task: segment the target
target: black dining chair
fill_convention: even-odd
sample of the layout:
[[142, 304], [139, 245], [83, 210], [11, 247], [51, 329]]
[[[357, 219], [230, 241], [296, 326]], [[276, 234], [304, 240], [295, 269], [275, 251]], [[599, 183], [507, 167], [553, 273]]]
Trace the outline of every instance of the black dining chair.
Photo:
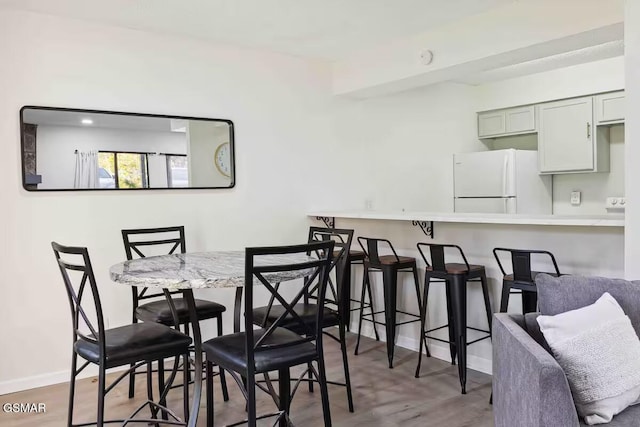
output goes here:
[[[87, 248], [83, 247], [67, 247], [52, 241], [52, 246], [65, 286], [71, 310], [73, 338], [69, 403], [67, 426], [96, 425], [100, 427], [107, 423], [127, 423], [136, 422], [161, 423], [165, 420], [156, 418], [160, 411], [164, 417], [172, 416], [171, 425], [186, 425], [173, 412], [162, 405], [153, 402], [153, 389], [148, 386], [148, 401], [137, 408], [129, 418], [105, 421], [105, 396], [134, 369], [147, 364], [148, 385], [151, 384], [151, 362], [173, 357], [177, 360], [182, 356], [185, 360], [184, 365], [186, 371], [189, 348], [192, 341], [190, 337], [171, 327], [156, 323], [135, 323], [120, 327], [105, 329], [104, 317], [99, 293]], [[98, 383], [97, 416], [95, 423], [73, 424], [73, 416], [76, 376], [90, 364], [98, 365]], [[106, 370], [127, 365], [131, 367], [107, 387], [106, 383]], [[164, 401], [176, 374], [175, 368], [159, 396], [159, 403]], [[134, 418], [147, 404], [151, 411], [151, 419]], [[78, 356], [84, 359], [85, 363], [78, 369]], [[188, 397], [186, 384], [183, 388], [185, 401]], [[92, 301], [92, 305], [87, 301], [87, 297]]]
[[[492, 251], [503, 276], [503, 280], [500, 307], [500, 312], [507, 312], [510, 295], [515, 293], [521, 294], [522, 300], [522, 310], [523, 314], [537, 311], [537, 287], [535, 281], [536, 276], [543, 273], [558, 277], [561, 275], [558, 265], [554, 256], [551, 252], [543, 250], [513, 249], [508, 248], [496, 248]], [[531, 264], [532, 256], [543, 259], [546, 258], [552, 262], [554, 272], [546, 272], [532, 271]], [[512, 268], [512, 273], [507, 273], [500, 258], [501, 254], [504, 257], [509, 256]]]
[[[353, 236], [353, 230], [316, 227], [310, 227], [308, 237], [308, 243], [333, 240], [335, 244], [333, 258], [331, 265], [331, 271], [335, 272], [335, 284], [330, 275], [325, 296], [325, 312], [323, 318], [324, 334], [339, 343], [342, 355], [345, 383], [329, 381], [327, 383], [346, 387], [348, 407], [350, 412], [354, 411], [347, 353], [346, 332], [346, 314], [350, 309], [347, 288], [351, 284], [347, 280], [346, 269], [350, 267], [348, 258]], [[317, 305], [319, 286], [317, 285], [310, 288], [303, 301], [295, 305], [294, 311], [305, 323], [307, 327], [302, 329], [294, 317], [288, 317], [281, 326], [303, 335], [309, 330], [316, 331]], [[274, 303], [276, 297], [272, 296], [267, 306], [254, 309], [253, 314], [255, 324], [263, 328], [270, 326], [280, 317], [287, 314], [284, 306]], [[313, 391], [313, 380], [311, 370], [308, 369], [310, 391]], [[338, 337], [331, 333], [338, 326]], [[309, 254], [319, 256], [321, 254]]]
[[[143, 258], [149, 255], [185, 253], [186, 249], [185, 231], [184, 226], [138, 229], [122, 229], [122, 235], [127, 259], [131, 260], [135, 257]], [[139, 321], [159, 323], [170, 326], [176, 326], [172, 315], [171, 308], [162, 292], [158, 293], [149, 288], [133, 286], [132, 291], [133, 309], [132, 318], [133, 324]], [[215, 319], [217, 324], [217, 332], [220, 337], [223, 333], [222, 313], [226, 311], [226, 306], [215, 302], [195, 298], [197, 319], [202, 320]], [[182, 297], [172, 298], [173, 303], [177, 313], [179, 325], [183, 325], [185, 334], [189, 335], [189, 313], [186, 300]], [[133, 398], [135, 391], [135, 375], [142, 372], [133, 371], [129, 378], [129, 398]], [[228, 401], [228, 393], [224, 373], [221, 369], [219, 373], [224, 399]], [[163, 388], [164, 372], [164, 364], [159, 362], [158, 367], [159, 388]], [[181, 294], [181, 291], [173, 291], [168, 294]], [[148, 300], [152, 302], [141, 303]]]
[[[323, 351], [323, 335], [326, 289], [333, 256], [334, 242], [330, 240], [307, 244], [291, 246], [246, 248], [244, 297], [245, 309], [245, 331], [211, 339], [202, 344], [206, 354], [208, 371], [214, 362], [229, 372], [236, 381], [247, 400], [248, 419], [244, 421], [251, 427], [256, 427], [258, 419], [276, 416], [280, 427], [287, 427], [290, 423], [289, 415], [291, 399], [290, 367], [316, 362], [317, 366], [312, 368], [313, 377], [319, 382], [323, 411], [324, 427], [331, 427], [331, 420]], [[258, 416], [256, 409], [256, 375], [278, 371], [279, 397], [279, 413]], [[255, 309], [254, 288], [259, 286], [265, 289], [286, 311], [267, 327], [255, 329], [254, 307]], [[316, 321], [311, 325], [296, 313], [295, 306], [300, 303], [317, 283]], [[213, 390], [212, 384], [208, 380], [207, 395], [207, 426], [211, 427], [214, 423]], [[305, 271], [305, 277], [296, 293], [294, 289], [300, 280], [288, 280], [287, 274]], [[302, 333], [301, 335], [292, 331], [293, 321]], [[287, 288], [287, 292], [280, 292], [276, 287], [279, 282], [279, 289]], [[308, 256], [309, 253], [318, 254], [318, 258]]]

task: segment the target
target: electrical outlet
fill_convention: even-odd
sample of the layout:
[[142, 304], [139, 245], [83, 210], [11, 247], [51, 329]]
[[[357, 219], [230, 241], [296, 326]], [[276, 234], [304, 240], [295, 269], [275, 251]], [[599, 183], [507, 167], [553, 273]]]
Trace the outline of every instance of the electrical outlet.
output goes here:
[[570, 201], [571, 205], [577, 206], [581, 204], [581, 192], [579, 191], [572, 191]]
[[624, 210], [624, 209], [626, 205], [626, 198], [624, 197], [608, 197], [607, 196], [605, 208], [609, 210]]

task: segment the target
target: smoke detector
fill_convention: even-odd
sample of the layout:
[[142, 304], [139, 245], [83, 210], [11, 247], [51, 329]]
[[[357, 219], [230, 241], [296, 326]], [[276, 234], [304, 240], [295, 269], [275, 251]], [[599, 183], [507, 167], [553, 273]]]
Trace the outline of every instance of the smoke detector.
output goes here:
[[432, 63], [433, 61], [433, 52], [430, 50], [425, 50], [420, 53], [420, 62], [424, 65], [428, 65]]

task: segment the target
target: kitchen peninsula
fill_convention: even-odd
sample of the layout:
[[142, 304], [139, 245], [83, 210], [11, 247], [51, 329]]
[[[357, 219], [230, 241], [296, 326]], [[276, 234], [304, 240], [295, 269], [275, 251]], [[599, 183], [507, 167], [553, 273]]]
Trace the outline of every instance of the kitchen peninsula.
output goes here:
[[[388, 210], [307, 210], [309, 224], [354, 229], [355, 235], [388, 239], [393, 243], [398, 255], [416, 257], [422, 280], [424, 264], [416, 248], [417, 242], [452, 244], [461, 246], [471, 264], [485, 265], [487, 273], [492, 310], [498, 311], [502, 281], [502, 276], [492, 252], [495, 247], [548, 250], [556, 256], [562, 274], [616, 277], [624, 276], [623, 256], [625, 219], [622, 213], [574, 215], [499, 214]], [[447, 323], [444, 286], [435, 284], [431, 287], [428, 308], [428, 324], [434, 327]], [[468, 368], [491, 373], [491, 342], [479, 342], [468, 349]], [[478, 286], [468, 286], [468, 325], [483, 328], [486, 324], [481, 291]], [[398, 307], [411, 313], [417, 310], [412, 281], [408, 275], [402, 278], [398, 293]], [[414, 350], [418, 349], [417, 330], [399, 328], [396, 344]], [[430, 350], [434, 357], [450, 361], [449, 348], [437, 342], [430, 342]], [[377, 308], [383, 299], [380, 276], [371, 273], [374, 302]], [[362, 268], [354, 267], [352, 271], [352, 295], [358, 299], [362, 278]], [[519, 296], [515, 295], [510, 299], [509, 311], [520, 312]], [[532, 259], [532, 266], [538, 271], [547, 271], [550, 266]], [[364, 325], [364, 335], [374, 336], [370, 325]], [[351, 317], [352, 330], [357, 330], [357, 315]], [[470, 339], [478, 338], [474, 332], [470, 332]], [[450, 262], [459, 262], [453, 257]]]

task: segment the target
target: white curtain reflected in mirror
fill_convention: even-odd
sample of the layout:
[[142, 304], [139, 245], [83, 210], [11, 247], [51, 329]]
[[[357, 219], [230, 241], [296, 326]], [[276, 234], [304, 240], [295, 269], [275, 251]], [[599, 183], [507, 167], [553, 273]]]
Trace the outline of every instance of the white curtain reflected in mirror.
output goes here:
[[24, 107], [21, 112], [23, 171], [23, 185], [27, 190], [118, 189], [206, 188], [229, 188], [234, 186], [233, 125], [229, 120], [187, 118], [98, 111], [59, 109], [44, 107]]
[[94, 150], [84, 152], [80, 151], [75, 152], [76, 163], [75, 163], [74, 186], [75, 189], [90, 189], [99, 188], [98, 181], [99, 183], [98, 160], [98, 151]]

